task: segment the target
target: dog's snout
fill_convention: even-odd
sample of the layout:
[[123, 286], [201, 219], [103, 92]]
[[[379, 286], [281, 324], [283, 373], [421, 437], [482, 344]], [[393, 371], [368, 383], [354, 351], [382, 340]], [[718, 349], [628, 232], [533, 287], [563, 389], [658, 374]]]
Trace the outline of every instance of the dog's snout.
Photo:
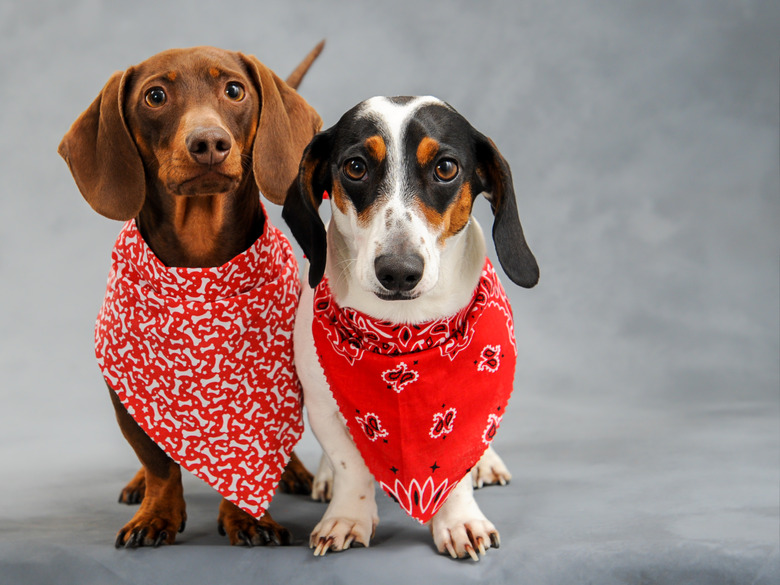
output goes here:
[[376, 277], [384, 288], [391, 292], [407, 292], [413, 289], [421, 279], [424, 271], [424, 260], [419, 254], [412, 254], [398, 255], [394, 254], [379, 255], [375, 260], [374, 265]]
[[190, 133], [186, 140], [186, 146], [193, 160], [200, 164], [209, 166], [218, 165], [226, 159], [232, 147], [232, 141], [230, 136], [225, 129], [215, 126], [213, 127], [197, 128]]

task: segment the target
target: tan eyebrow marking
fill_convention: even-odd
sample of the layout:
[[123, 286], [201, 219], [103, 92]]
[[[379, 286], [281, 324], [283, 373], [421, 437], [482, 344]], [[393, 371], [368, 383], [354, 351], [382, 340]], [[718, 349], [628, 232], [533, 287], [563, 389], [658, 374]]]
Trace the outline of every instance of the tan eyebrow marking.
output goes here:
[[439, 142], [429, 137], [424, 137], [420, 142], [417, 149], [417, 160], [420, 165], [423, 166], [427, 165], [434, 157], [439, 150]]
[[174, 71], [169, 71], [171, 72], [167, 73], [166, 77], [169, 81], [173, 82], [175, 81], [177, 77], [177, 73]]
[[378, 162], [382, 162], [386, 156], [386, 144], [380, 135], [375, 135], [367, 138], [364, 144], [370, 155]]
[[209, 74], [214, 78], [218, 78], [221, 74], [220, 70], [215, 67], [213, 67], [209, 69]]

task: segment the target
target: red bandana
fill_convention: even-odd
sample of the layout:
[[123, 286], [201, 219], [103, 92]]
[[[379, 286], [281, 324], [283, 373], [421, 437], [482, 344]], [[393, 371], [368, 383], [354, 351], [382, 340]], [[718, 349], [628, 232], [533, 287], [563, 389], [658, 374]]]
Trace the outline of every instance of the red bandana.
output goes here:
[[256, 518], [262, 516], [271, 499], [290, 454], [302, 434], [301, 393], [292, 364], [294, 314], [300, 289], [297, 263], [287, 238], [266, 220], [263, 234], [250, 248], [220, 268], [189, 268], [165, 267], [145, 243], [133, 220], [126, 223], [115, 244], [105, 299], [96, 324], [96, 353], [103, 375], [141, 428], [175, 461], [219, 491], [225, 497]]
[[470, 304], [454, 316], [420, 324], [397, 324], [378, 320], [352, 309], [338, 307], [324, 279], [315, 291], [313, 334], [319, 358], [332, 392], [353, 438], [369, 469], [385, 491], [396, 500], [407, 513], [422, 523], [426, 522], [438, 511], [451, 491], [478, 461], [494, 437], [513, 388], [516, 352], [512, 314], [506, 295], [490, 262], [487, 260]]

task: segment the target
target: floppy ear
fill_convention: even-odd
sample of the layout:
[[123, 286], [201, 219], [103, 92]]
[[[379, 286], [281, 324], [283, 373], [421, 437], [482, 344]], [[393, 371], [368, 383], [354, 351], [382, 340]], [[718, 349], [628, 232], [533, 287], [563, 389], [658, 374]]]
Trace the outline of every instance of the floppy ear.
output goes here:
[[73, 124], [60, 143], [58, 151], [67, 163], [81, 194], [96, 212], [111, 219], [127, 220], [136, 216], [142, 207], [145, 196], [145, 178], [142, 160], [125, 122], [123, 111], [123, 97], [125, 85], [131, 70], [114, 73], [98, 96]]
[[302, 97], [255, 57], [239, 54], [257, 85], [261, 100], [260, 115], [253, 148], [253, 169], [256, 182], [263, 195], [273, 203], [281, 205], [284, 201], [288, 190], [296, 177], [301, 156], [306, 146], [321, 127], [322, 123], [318, 114]]
[[327, 255], [327, 243], [325, 227], [319, 215], [319, 207], [322, 201], [324, 191], [332, 192], [332, 182], [329, 161], [331, 146], [331, 132], [327, 131], [316, 135], [304, 152], [300, 165], [297, 179], [291, 187], [283, 207], [282, 216], [290, 228], [294, 237], [310, 262], [308, 280], [311, 287], [315, 288], [323, 277]]
[[527, 245], [519, 219], [510, 168], [506, 161], [490, 139], [476, 131], [476, 146], [478, 165], [485, 193], [490, 202], [494, 215], [492, 234], [499, 261], [505, 272], [514, 283], [526, 288], [530, 288], [536, 285], [539, 279], [539, 267], [533, 254]]

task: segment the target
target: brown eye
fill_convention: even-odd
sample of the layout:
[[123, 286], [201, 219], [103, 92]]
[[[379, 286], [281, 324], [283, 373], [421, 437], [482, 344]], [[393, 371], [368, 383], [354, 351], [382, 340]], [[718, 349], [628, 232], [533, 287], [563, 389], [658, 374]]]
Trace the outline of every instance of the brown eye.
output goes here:
[[367, 170], [365, 162], [359, 158], [354, 158], [345, 162], [343, 169], [344, 174], [350, 179], [356, 181], [361, 180], [366, 174]]
[[231, 82], [227, 84], [225, 90], [225, 94], [230, 100], [238, 102], [244, 99], [245, 95], [245, 91], [244, 87], [240, 84], [236, 82]]
[[434, 170], [436, 178], [441, 181], [448, 182], [453, 180], [457, 176], [459, 169], [457, 162], [452, 159], [443, 159], [438, 162]]
[[157, 108], [163, 106], [167, 101], [167, 96], [163, 88], [159, 87], [153, 87], [146, 92], [145, 96], [145, 100], [146, 104], [153, 108]]

